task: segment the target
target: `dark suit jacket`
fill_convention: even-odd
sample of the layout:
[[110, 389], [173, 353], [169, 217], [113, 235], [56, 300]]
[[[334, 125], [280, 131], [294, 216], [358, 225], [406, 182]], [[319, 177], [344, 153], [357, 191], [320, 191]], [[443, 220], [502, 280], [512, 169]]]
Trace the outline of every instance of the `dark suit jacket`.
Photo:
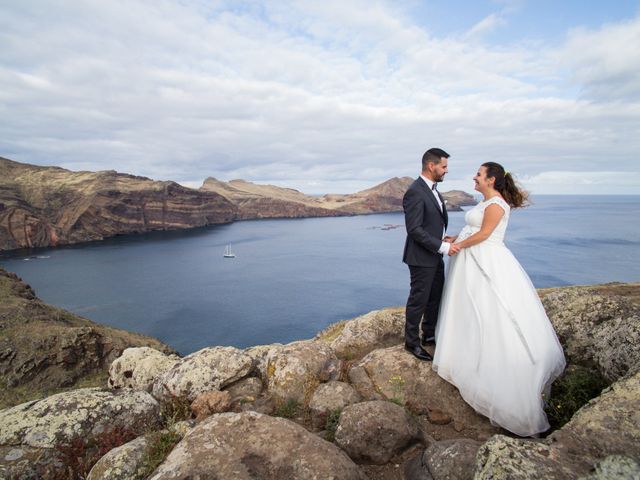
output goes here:
[[402, 262], [412, 266], [435, 267], [443, 256], [437, 252], [442, 243], [442, 234], [448, 223], [448, 217], [443, 199], [440, 195], [443, 207], [441, 212], [436, 199], [423, 179], [419, 177], [412, 184], [406, 192], [403, 198], [403, 205], [407, 235]]

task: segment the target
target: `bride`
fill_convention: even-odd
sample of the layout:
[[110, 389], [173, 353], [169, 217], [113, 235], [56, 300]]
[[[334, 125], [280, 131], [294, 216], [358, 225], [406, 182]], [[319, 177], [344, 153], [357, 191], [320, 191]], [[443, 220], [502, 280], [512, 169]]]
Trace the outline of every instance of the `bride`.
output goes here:
[[474, 178], [475, 188], [485, 199], [465, 214], [466, 225], [457, 237], [451, 237], [450, 262], [436, 332], [436, 348], [433, 363], [434, 370], [443, 378], [457, 387], [465, 401], [496, 424], [520, 436], [530, 436], [547, 430], [549, 426], [543, 407], [543, 393], [547, 393], [552, 381], [564, 370], [565, 362], [562, 348], [529, 277], [503, 242], [511, 209], [523, 206], [527, 194], [517, 187], [511, 175], [499, 164], [490, 161], [481, 166]]

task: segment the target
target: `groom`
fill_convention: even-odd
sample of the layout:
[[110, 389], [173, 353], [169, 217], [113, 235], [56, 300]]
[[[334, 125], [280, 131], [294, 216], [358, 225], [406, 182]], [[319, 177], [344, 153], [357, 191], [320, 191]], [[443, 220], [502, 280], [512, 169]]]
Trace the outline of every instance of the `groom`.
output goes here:
[[[443, 254], [448, 254], [450, 243], [442, 241], [447, 227], [448, 217], [444, 200], [437, 190], [437, 184], [443, 180], [448, 170], [448, 154], [440, 148], [431, 148], [422, 156], [422, 173], [412, 184], [404, 195], [403, 204], [407, 234], [404, 251], [403, 262], [408, 265], [410, 273], [410, 292], [406, 307], [405, 336], [405, 348], [420, 360], [431, 361], [432, 357], [421, 345], [433, 344], [435, 340], [435, 330], [444, 281], [444, 269]], [[422, 325], [422, 338], [420, 339], [419, 330]]]

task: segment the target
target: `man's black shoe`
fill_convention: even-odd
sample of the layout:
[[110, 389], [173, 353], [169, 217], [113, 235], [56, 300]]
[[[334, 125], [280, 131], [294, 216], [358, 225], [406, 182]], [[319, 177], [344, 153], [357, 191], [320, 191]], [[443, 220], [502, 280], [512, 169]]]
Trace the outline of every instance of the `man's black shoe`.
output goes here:
[[421, 347], [420, 346], [416, 346], [412, 347], [407, 344], [405, 344], [405, 349], [415, 356], [417, 358], [424, 361], [432, 361], [433, 357]]
[[435, 345], [435, 336], [430, 336], [428, 337], [423, 337], [421, 341], [421, 344], [424, 346]]

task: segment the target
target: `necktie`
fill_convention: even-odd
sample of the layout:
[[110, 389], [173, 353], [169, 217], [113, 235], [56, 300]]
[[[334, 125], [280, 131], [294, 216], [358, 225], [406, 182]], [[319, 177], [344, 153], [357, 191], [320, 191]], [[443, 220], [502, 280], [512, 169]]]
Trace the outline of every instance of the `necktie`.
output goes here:
[[432, 190], [435, 191], [437, 191], [437, 184], [435, 181], [432, 186]]

